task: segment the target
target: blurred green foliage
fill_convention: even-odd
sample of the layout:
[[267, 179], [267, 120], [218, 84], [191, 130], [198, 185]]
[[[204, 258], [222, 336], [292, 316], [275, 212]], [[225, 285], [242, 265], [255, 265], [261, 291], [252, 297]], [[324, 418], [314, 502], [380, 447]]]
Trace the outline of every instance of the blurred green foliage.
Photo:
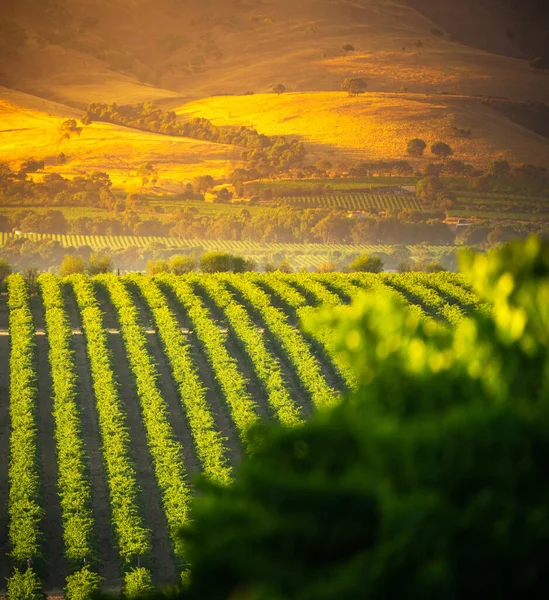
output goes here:
[[493, 303], [493, 313], [463, 320], [452, 330], [424, 320], [389, 297], [364, 295], [345, 311], [324, 310], [307, 323], [307, 327], [332, 326], [338, 350], [352, 365], [361, 387], [332, 410], [320, 411], [305, 425], [288, 429], [270, 425], [254, 431], [256, 454], [243, 462], [234, 483], [226, 487], [206, 484], [194, 507], [194, 521], [181, 532], [192, 569], [186, 588], [179, 593], [189, 599], [295, 600], [549, 598], [549, 370], [549, 248], [533, 238], [486, 256], [464, 255], [461, 266], [483, 300]]

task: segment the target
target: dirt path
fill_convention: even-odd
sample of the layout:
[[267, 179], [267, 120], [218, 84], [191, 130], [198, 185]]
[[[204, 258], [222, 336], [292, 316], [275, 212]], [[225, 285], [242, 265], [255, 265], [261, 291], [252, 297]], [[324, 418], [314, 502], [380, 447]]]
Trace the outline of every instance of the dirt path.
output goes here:
[[[57, 484], [57, 455], [54, 434], [54, 426], [51, 376], [48, 355], [49, 349], [47, 337], [43, 335], [36, 336], [37, 352], [38, 399], [38, 436], [44, 518], [41, 523], [43, 538], [43, 552], [46, 569], [42, 580], [44, 589], [50, 591], [63, 589], [68, 569], [64, 555], [64, 547], [62, 533], [61, 507], [59, 500]], [[38, 295], [31, 297], [31, 306], [35, 329], [44, 329], [44, 310], [40, 299]]]
[[178, 322], [179, 327], [190, 332], [188, 336], [192, 358], [198, 369], [200, 378], [206, 390], [206, 399], [209, 406], [217, 429], [226, 440], [227, 456], [229, 463], [234, 466], [239, 463], [243, 450], [236, 431], [232, 423], [228, 409], [223, 399], [222, 391], [218, 388], [215, 377], [200, 343], [192, 329], [191, 324], [181, 305], [173, 296], [172, 292], [168, 289], [162, 288], [168, 301], [168, 305]]
[[189, 424], [185, 415], [177, 386], [173, 378], [169, 361], [164, 352], [161, 341], [155, 330], [155, 326], [147, 306], [136, 291], [130, 287], [130, 291], [139, 315], [141, 325], [148, 331], [155, 331], [147, 334], [148, 349], [157, 367], [159, 378], [157, 382], [168, 409], [168, 416], [176, 439], [182, 446], [183, 463], [189, 478], [200, 472], [199, 461], [196, 454]]
[[[103, 585], [107, 588], [117, 588], [121, 586], [120, 569], [114, 534], [111, 524], [111, 516], [109, 494], [106, 474], [103, 461], [98, 417], [95, 407], [95, 398], [88, 359], [85, 336], [76, 334], [72, 338], [72, 347], [74, 351], [74, 358], [77, 374], [77, 382], [79, 393], [78, 399], [82, 422], [82, 436], [89, 461], [89, 473], [91, 486], [92, 506], [92, 511], [95, 523], [95, 532], [98, 554], [98, 572], [103, 578]], [[70, 293], [64, 294], [67, 314], [73, 331], [81, 330], [81, 320], [74, 296]]]
[[[9, 573], [7, 553], [9, 549], [8, 544], [8, 507], [9, 485], [8, 477], [9, 461], [9, 444], [10, 428], [9, 405], [9, 372], [10, 344], [8, 335], [1, 335], [0, 340], [0, 591], [5, 590], [5, 580]], [[7, 331], [9, 327], [9, 313], [6, 294], [0, 294], [0, 330]]]
[[[174, 582], [178, 577], [164, 513], [147, 444], [145, 428], [143, 424], [133, 376], [127, 358], [123, 341], [119, 333], [111, 333], [108, 338], [122, 401], [126, 411], [126, 421], [130, 436], [131, 451], [135, 466], [138, 484], [141, 491], [142, 512], [146, 524], [151, 531], [153, 565], [151, 565], [155, 584], [162, 585]], [[114, 307], [110, 304], [106, 291], [98, 286], [97, 297], [104, 315], [104, 327], [117, 331], [118, 323]]]

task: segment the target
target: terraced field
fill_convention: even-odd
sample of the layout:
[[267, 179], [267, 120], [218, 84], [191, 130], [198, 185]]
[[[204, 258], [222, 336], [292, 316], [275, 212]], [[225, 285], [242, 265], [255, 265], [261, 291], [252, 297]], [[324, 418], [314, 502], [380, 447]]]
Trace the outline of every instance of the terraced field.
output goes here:
[[481, 305], [460, 276], [444, 273], [393, 275], [354, 274], [302, 275], [163, 275], [151, 278], [137, 274], [121, 277], [103, 275], [90, 279], [82, 275], [62, 279], [48, 273], [39, 277], [36, 293], [31, 294], [23, 277], [10, 275], [0, 298], [0, 453], [10, 461], [0, 461], [0, 580], [13, 584], [25, 576], [51, 595], [70, 588], [70, 598], [98, 586], [110, 590], [139, 581], [170, 582], [185, 568], [185, 553], [177, 541], [177, 528], [188, 520], [195, 476], [200, 473], [223, 484], [229, 482], [241, 457], [252, 450], [247, 433], [259, 420], [274, 420], [291, 427], [318, 409], [337, 403], [339, 393], [357, 386], [352, 371], [333, 350], [330, 330], [305, 334], [299, 321], [320, 305], [343, 306], [361, 291], [401, 298], [420, 318], [451, 326], [473, 311], [488, 311], [489, 307]]

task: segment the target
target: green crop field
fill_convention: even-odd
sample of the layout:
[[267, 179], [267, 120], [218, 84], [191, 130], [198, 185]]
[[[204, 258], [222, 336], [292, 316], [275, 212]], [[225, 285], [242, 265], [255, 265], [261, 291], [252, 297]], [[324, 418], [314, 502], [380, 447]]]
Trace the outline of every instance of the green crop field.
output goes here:
[[276, 197], [277, 192], [282, 192], [298, 188], [314, 189], [320, 186], [329, 186], [336, 191], [340, 191], [362, 189], [370, 189], [382, 187], [407, 186], [415, 186], [419, 178], [417, 177], [367, 177], [357, 178], [351, 177], [337, 178], [316, 179], [292, 179], [254, 182], [249, 185], [258, 191], [270, 188]]
[[228, 483], [241, 457], [249, 451], [248, 429], [264, 418], [290, 426], [300, 423], [316, 410], [337, 403], [339, 393], [357, 386], [351, 369], [333, 349], [330, 330], [305, 334], [300, 320], [320, 305], [345, 306], [360, 292], [399, 297], [417, 317], [449, 328], [472, 312], [491, 310], [478, 302], [461, 276], [446, 273], [393, 275], [354, 274], [300, 275], [161, 275], [154, 278], [133, 274], [122, 278], [109, 274], [90, 279], [82, 274], [63, 279], [51, 274], [41, 274], [33, 291], [19, 273], [9, 277], [0, 296], [0, 456], [11, 458], [0, 461], [0, 558], [0, 582], [17, 576], [17, 568], [32, 564], [43, 589], [53, 595], [82, 577], [90, 577], [105, 589], [116, 589], [133, 577], [138, 564], [159, 584], [175, 580], [185, 564], [185, 550], [177, 543], [176, 529], [189, 520], [194, 476], [200, 473], [217, 482]]
[[407, 195], [390, 195], [358, 193], [360, 194], [331, 194], [315, 196], [306, 196], [279, 198], [279, 200], [296, 207], [305, 208], [321, 207], [324, 208], [340, 208], [359, 211], [372, 209], [385, 210], [400, 210], [404, 209], [424, 211], [422, 203], [415, 196]]

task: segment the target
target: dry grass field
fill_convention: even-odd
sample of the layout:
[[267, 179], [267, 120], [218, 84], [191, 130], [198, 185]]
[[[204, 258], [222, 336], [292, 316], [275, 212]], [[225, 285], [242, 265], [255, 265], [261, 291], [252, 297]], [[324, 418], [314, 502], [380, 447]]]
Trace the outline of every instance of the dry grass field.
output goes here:
[[[66, 118], [80, 118], [81, 112], [27, 95], [0, 88], [0, 159], [16, 166], [29, 157], [47, 160], [47, 172], [56, 172], [70, 177], [88, 172], [99, 170], [108, 172], [114, 184], [129, 191], [139, 190], [142, 184], [135, 173], [140, 164], [151, 162], [157, 170], [160, 177], [156, 188], [167, 191], [180, 191], [185, 183], [200, 175], [209, 174], [222, 178], [239, 165], [238, 150], [233, 147], [190, 139], [143, 132], [105, 123], [95, 123], [83, 128], [81, 135], [61, 142], [58, 125]], [[68, 159], [67, 164], [57, 165], [56, 158], [62, 151]]]
[[[439, 140], [449, 143], [455, 151], [455, 158], [472, 164], [484, 166], [495, 158], [504, 157], [514, 164], [523, 162], [549, 166], [549, 141], [517, 125], [475, 98], [382, 93], [367, 93], [358, 97], [350, 97], [342, 92], [318, 92], [312, 93], [260, 94], [242, 97], [230, 96], [208, 98], [186, 104], [176, 110], [181, 119], [197, 116], [208, 118], [218, 125], [249, 125], [268, 135], [297, 136], [306, 141], [313, 157], [337, 160], [363, 160], [408, 159], [406, 152], [407, 141], [416, 137], [424, 139], [429, 144]], [[456, 134], [454, 127], [472, 130], [472, 138], [463, 138]], [[433, 161], [434, 157], [427, 152], [422, 162]]]

